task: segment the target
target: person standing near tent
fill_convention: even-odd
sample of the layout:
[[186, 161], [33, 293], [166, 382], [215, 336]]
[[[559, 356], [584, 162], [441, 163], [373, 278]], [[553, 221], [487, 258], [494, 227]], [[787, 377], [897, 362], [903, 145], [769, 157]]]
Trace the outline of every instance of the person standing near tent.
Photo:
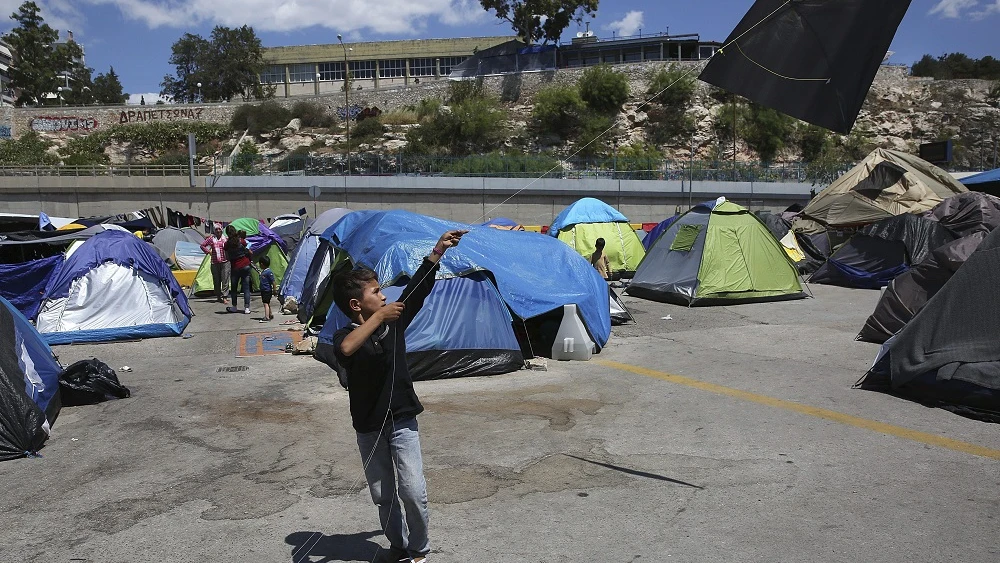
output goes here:
[[203, 252], [211, 257], [211, 273], [218, 302], [228, 304], [228, 296], [230, 285], [230, 264], [225, 253], [225, 245], [228, 239], [223, 233], [222, 227], [217, 224], [214, 229], [214, 234], [207, 236], [200, 245]]
[[376, 273], [366, 268], [344, 272], [334, 278], [333, 300], [336, 305], [353, 323], [333, 334], [332, 361], [316, 356], [345, 374], [349, 394], [350, 410], [364, 469], [373, 501], [378, 507], [382, 528], [391, 545], [388, 560], [424, 563], [429, 550], [427, 496], [416, 416], [424, 410], [415, 393], [406, 362], [405, 330], [417, 314], [432, 289], [441, 258], [448, 249], [458, 245], [466, 230], [453, 230], [444, 233], [409, 281], [398, 302], [386, 304]]
[[275, 276], [270, 267], [270, 258], [266, 255], [259, 258], [258, 263], [261, 269], [259, 277], [260, 283], [261, 299], [264, 311], [263, 315], [262, 322], [273, 320], [273, 316], [270, 303], [273, 296], [273, 291], [275, 283]]
[[247, 245], [246, 232], [241, 230], [237, 231], [230, 225], [227, 229], [228, 238], [224, 248], [231, 270], [230, 291], [232, 306], [228, 307], [227, 311], [233, 313], [238, 312], [238, 293], [241, 284], [244, 297], [244, 314], [251, 314], [250, 303], [251, 298], [250, 291], [250, 280], [252, 264], [252, 255]]
[[604, 250], [606, 243], [603, 238], [598, 238], [595, 242], [596, 249], [590, 260], [591, 264], [602, 276], [607, 281], [611, 276], [611, 272], [609, 262], [607, 257], [604, 253]]

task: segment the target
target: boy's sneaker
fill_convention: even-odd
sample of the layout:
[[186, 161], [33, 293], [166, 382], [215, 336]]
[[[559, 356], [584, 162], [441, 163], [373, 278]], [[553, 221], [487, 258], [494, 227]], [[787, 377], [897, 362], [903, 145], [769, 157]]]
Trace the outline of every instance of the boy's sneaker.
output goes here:
[[244, 313], [248, 315], [251, 314], [251, 309], [249, 308], [245, 308]]

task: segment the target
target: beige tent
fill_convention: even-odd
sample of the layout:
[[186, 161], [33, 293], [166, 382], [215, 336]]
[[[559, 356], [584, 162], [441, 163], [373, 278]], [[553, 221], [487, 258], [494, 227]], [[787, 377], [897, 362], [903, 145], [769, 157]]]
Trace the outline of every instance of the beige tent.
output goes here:
[[818, 228], [864, 225], [889, 217], [906, 213], [922, 213], [929, 210], [946, 198], [969, 190], [945, 171], [915, 156], [893, 150], [876, 149], [868, 157], [821, 192], [809, 203], [801, 213], [802, 218], [814, 221], [798, 221], [792, 227], [799, 232], [811, 232]]

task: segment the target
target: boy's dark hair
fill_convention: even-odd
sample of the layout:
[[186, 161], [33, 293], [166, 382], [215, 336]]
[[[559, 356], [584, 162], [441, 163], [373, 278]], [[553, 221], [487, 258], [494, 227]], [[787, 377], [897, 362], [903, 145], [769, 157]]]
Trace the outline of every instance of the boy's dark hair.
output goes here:
[[349, 318], [353, 319], [354, 313], [348, 305], [352, 299], [361, 299], [365, 288], [371, 281], [378, 281], [377, 275], [373, 270], [365, 268], [346, 270], [334, 276], [333, 281], [333, 296], [334, 304]]
[[265, 268], [268, 268], [270, 265], [270, 260], [268, 256], [264, 255], [265, 256], [261, 256], [258, 260], [258, 263]]
[[598, 238], [595, 242], [595, 246], [599, 249], [605, 247], [606, 243], [604, 239], [602, 238]]

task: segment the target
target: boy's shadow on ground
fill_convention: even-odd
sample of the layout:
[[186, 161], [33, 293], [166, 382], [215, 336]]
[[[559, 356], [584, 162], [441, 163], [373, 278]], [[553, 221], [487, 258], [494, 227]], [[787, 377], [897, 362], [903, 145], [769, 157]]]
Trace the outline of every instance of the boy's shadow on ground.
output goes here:
[[334, 561], [371, 561], [380, 548], [379, 544], [368, 540], [382, 535], [382, 531], [327, 535], [320, 532], [314, 532], [302, 531], [289, 534], [285, 539], [286, 543], [292, 546], [291, 558], [293, 563], [324, 563]]

